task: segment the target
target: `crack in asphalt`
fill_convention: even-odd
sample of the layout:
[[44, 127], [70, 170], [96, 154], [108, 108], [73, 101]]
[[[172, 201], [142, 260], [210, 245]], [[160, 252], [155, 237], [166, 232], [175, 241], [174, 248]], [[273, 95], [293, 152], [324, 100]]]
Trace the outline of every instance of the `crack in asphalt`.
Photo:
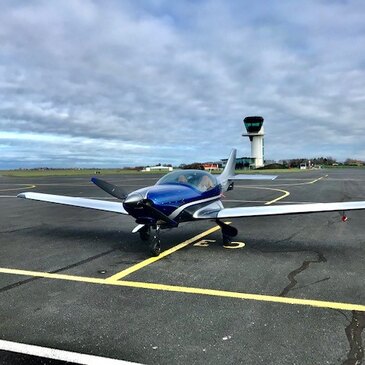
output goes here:
[[[327, 262], [327, 260], [322, 252], [313, 250], [307, 250], [303, 249], [299, 250], [292, 249], [274, 250], [263, 250], [252, 246], [251, 248], [258, 251], [262, 253], [292, 253], [301, 252], [314, 253], [318, 256], [316, 260], [304, 260], [300, 267], [290, 272], [287, 276], [290, 282], [281, 292], [278, 296], [284, 296], [288, 294], [288, 292], [313, 285], [330, 279], [330, 277], [326, 277], [322, 279], [317, 280], [311, 283], [300, 286], [296, 286], [298, 282], [295, 278], [297, 275], [309, 268], [310, 264], [320, 263], [323, 262]], [[286, 238], [275, 242], [275, 244], [289, 241], [299, 234], [301, 233], [302, 229], [292, 234]]]
[[300, 286], [295, 286], [297, 287], [290, 289], [293, 290], [297, 290], [308, 287], [312, 285], [326, 281], [330, 279], [330, 277], [325, 277], [327, 278], [320, 279], [315, 281], [311, 283]]
[[[295, 278], [297, 275], [309, 268], [310, 264], [320, 263], [323, 262], [327, 262], [327, 260], [323, 254], [324, 253], [322, 253], [318, 251], [311, 251], [316, 253], [317, 255], [317, 259], [315, 260], [304, 260], [301, 266], [298, 268], [290, 272], [287, 277], [288, 278], [290, 282], [282, 291], [279, 295], [280, 296], [286, 296], [290, 290], [291, 291], [296, 286], [298, 282]], [[330, 276], [321, 280], [315, 282], [312, 284], [317, 283], [326, 280], [330, 280]], [[307, 286], [311, 284], [306, 285]]]
[[352, 311], [352, 318], [349, 324], [346, 328], [345, 331], [350, 347], [350, 349], [348, 353], [347, 358], [341, 365], [359, 365], [363, 363], [364, 355], [364, 347], [362, 343], [362, 333], [365, 327], [365, 313], [358, 311]]

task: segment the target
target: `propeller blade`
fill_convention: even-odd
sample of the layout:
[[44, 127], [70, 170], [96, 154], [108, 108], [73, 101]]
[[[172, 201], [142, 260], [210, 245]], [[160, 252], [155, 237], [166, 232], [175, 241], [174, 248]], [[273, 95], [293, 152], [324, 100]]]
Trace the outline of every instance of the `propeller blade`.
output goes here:
[[122, 189], [121, 188], [114, 185], [103, 180], [94, 177], [90, 180], [100, 188], [109, 194], [119, 199], [123, 200], [127, 197], [127, 193]]
[[142, 204], [144, 208], [145, 208], [151, 212], [154, 216], [167, 223], [173, 227], [177, 227], [178, 225], [178, 223], [170, 218], [159, 210], [147, 202], [143, 202]]

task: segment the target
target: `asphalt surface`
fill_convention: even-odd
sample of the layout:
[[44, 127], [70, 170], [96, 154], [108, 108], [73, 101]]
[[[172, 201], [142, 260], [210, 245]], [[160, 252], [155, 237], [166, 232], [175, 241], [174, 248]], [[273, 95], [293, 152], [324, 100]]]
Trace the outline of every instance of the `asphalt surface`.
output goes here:
[[[131, 231], [136, 226], [132, 218], [127, 216], [25, 200], [13, 197], [19, 192], [30, 191], [86, 197], [109, 198], [106, 194], [83, 177], [14, 178], [0, 176], [0, 269], [12, 269], [8, 272], [0, 271], [0, 339], [64, 350], [148, 364], [358, 364], [364, 363], [365, 321], [365, 211], [347, 212], [348, 221], [344, 224], [339, 213], [327, 213], [241, 219], [230, 220], [239, 231], [236, 241], [245, 243], [244, 248], [226, 249], [221, 246], [221, 236], [218, 230], [195, 241], [157, 261], [148, 264], [116, 281], [108, 282], [104, 280], [149, 258], [148, 249]], [[365, 200], [365, 169], [336, 169], [284, 174], [274, 181], [249, 181], [236, 184], [235, 190], [227, 193], [223, 203], [227, 207], [252, 205]], [[163, 250], [168, 250], [216, 226], [213, 221], [185, 223], [176, 229], [162, 232]], [[156, 182], [157, 175], [134, 175], [102, 177], [131, 191]], [[11, 353], [1, 351], [0, 364], [18, 363]], [[242, 293], [255, 295], [247, 299], [240, 297]], [[297, 298], [298, 302], [291, 304], [289, 298]], [[17, 270], [26, 270], [23, 276]], [[340, 303], [338, 309], [332, 303]]]

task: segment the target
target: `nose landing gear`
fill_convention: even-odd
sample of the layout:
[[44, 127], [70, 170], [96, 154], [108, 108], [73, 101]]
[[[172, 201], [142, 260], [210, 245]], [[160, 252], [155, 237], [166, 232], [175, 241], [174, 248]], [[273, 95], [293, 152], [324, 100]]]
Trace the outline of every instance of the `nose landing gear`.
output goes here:
[[149, 246], [150, 252], [152, 256], [159, 256], [159, 255], [161, 252], [160, 230], [160, 227], [161, 226], [157, 225], [151, 229], [151, 234], [149, 240]]
[[152, 256], [158, 256], [161, 252], [160, 228], [160, 226], [158, 225], [153, 226], [147, 225], [145, 225], [144, 227], [139, 230], [140, 239], [145, 242], [149, 244], [149, 250]]

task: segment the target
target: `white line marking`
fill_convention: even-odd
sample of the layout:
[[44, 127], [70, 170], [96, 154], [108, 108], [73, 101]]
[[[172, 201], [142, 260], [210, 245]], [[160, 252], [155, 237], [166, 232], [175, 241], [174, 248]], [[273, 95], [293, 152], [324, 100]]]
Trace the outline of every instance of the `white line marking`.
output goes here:
[[2, 340], [0, 340], [0, 350], [1, 350], [30, 355], [69, 362], [78, 364], [91, 365], [118, 365], [139, 364], [133, 362], [90, 355], [67, 351], [44, 347]]

